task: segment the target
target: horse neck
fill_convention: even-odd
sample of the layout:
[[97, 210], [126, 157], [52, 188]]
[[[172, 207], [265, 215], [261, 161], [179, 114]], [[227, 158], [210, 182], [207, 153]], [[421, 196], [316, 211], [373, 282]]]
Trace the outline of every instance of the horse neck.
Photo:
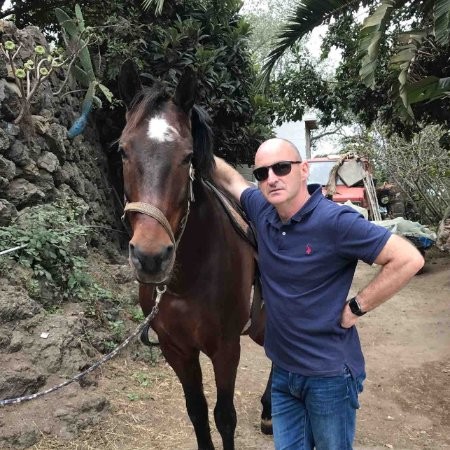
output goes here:
[[203, 259], [197, 257], [197, 255], [203, 255], [213, 247], [215, 247], [214, 243], [219, 237], [220, 232], [219, 227], [223, 229], [223, 222], [227, 219], [223, 210], [218, 200], [212, 192], [198, 179], [194, 184], [194, 195], [195, 199], [190, 206], [190, 211], [184, 232], [181, 238], [177, 252], [177, 263], [186, 266], [191, 265], [193, 260], [198, 259], [197, 264], [203, 264]]
[[200, 178], [194, 182], [194, 196], [195, 200], [191, 204], [191, 211], [188, 219], [189, 229], [190, 233], [197, 230], [203, 232], [208, 236], [214, 235], [214, 226], [223, 219], [223, 212], [216, 196], [206, 186]]
[[194, 186], [194, 192], [195, 200], [191, 203], [189, 215], [187, 220], [186, 227], [178, 245], [175, 267], [175, 276], [172, 280], [170, 288], [174, 292], [181, 294], [191, 288], [193, 280], [197, 278], [199, 274], [205, 271], [211, 271], [211, 261], [212, 253], [216, 253], [214, 259], [220, 259], [220, 252], [217, 252], [217, 243], [221, 238], [221, 232], [219, 228], [224, 229], [222, 225], [226, 219], [218, 201], [212, 193], [198, 179]]

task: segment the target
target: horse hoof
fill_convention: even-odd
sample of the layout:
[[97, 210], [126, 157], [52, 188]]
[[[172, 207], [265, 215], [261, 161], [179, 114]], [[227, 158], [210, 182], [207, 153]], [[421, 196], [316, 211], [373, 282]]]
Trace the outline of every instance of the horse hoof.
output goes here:
[[261, 432], [266, 435], [273, 435], [272, 420], [270, 419], [261, 419]]

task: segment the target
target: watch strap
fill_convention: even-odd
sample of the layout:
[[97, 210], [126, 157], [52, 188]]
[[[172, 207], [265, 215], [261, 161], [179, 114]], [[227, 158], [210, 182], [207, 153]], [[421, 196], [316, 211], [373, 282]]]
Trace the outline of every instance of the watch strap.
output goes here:
[[363, 311], [362, 311], [361, 307], [356, 297], [353, 297], [348, 301], [350, 309], [352, 312], [354, 314], [358, 316], [362, 316], [367, 313]]

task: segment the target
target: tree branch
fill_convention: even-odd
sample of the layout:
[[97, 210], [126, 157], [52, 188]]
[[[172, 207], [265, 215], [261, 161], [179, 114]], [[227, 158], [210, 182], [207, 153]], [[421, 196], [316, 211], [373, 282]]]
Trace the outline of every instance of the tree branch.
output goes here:
[[344, 126], [345, 125], [340, 125], [340, 126], [336, 128], [333, 130], [324, 132], [316, 136], [312, 135], [310, 139], [311, 143], [312, 143], [326, 136], [338, 133]]

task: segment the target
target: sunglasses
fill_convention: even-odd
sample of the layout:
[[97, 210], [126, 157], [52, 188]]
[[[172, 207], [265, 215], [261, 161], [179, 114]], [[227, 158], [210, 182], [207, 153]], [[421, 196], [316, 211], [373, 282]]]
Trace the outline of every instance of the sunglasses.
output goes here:
[[273, 173], [278, 176], [284, 176], [290, 173], [292, 168], [292, 164], [301, 164], [302, 161], [281, 161], [269, 166], [264, 166], [257, 168], [253, 170], [253, 175], [257, 181], [263, 181], [267, 179], [269, 175], [269, 169], [272, 169]]

